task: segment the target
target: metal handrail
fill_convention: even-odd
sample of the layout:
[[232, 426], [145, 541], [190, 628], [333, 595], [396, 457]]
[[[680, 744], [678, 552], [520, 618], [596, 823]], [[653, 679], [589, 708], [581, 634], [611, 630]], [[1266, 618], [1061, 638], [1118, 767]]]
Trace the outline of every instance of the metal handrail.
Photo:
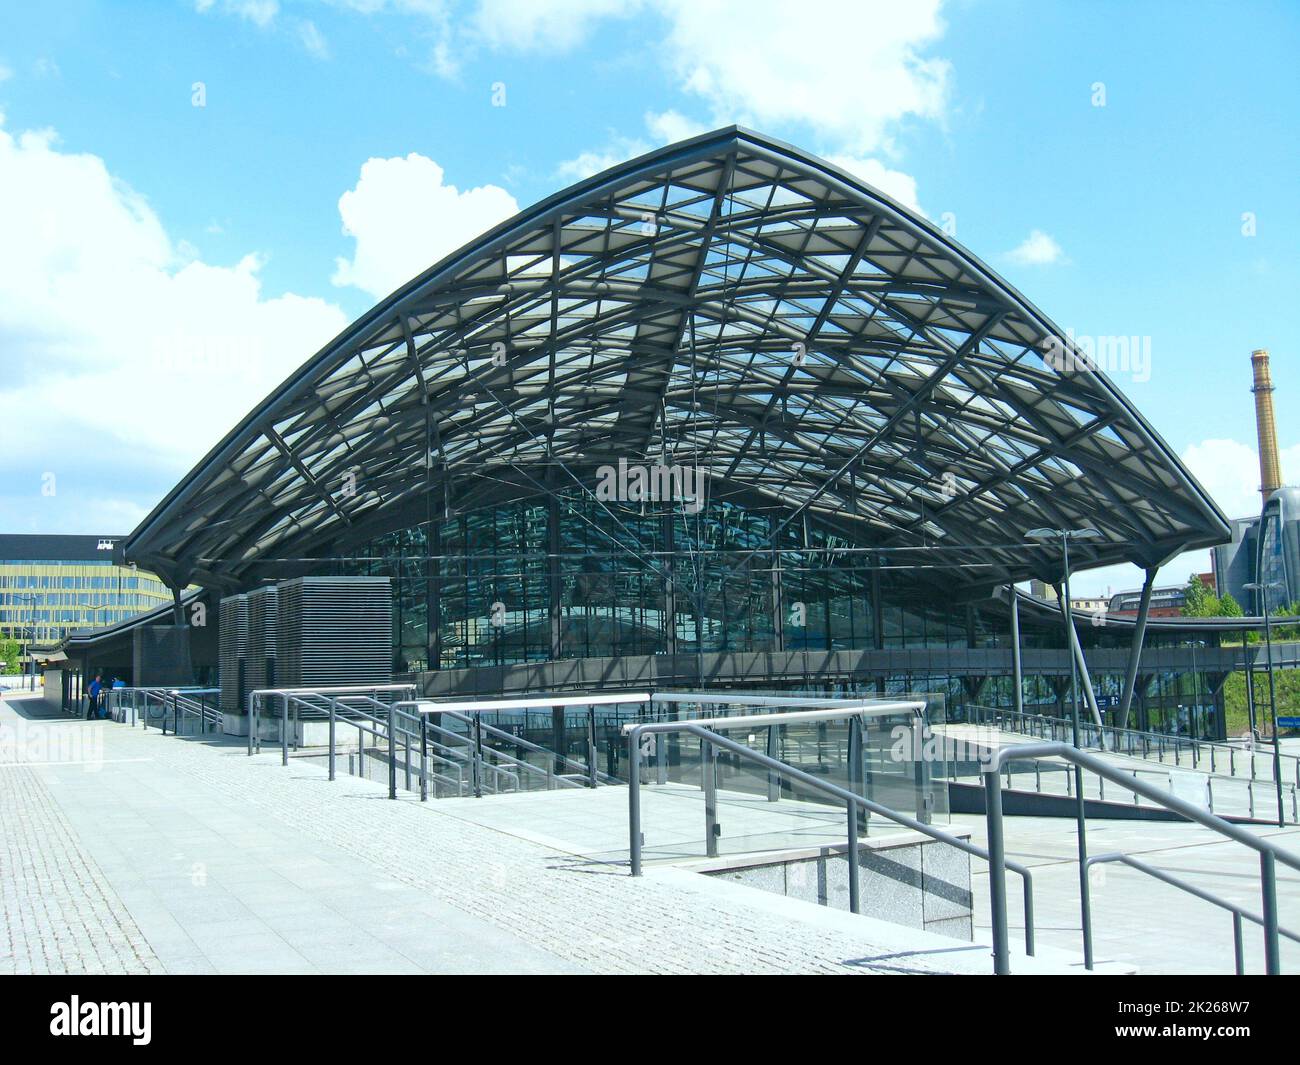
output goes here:
[[[1223, 810], [1223, 789], [1215, 785], [1245, 785], [1246, 811], [1244, 815], [1237, 811], [1222, 811], [1233, 815], [1256, 819], [1255, 786], [1261, 782], [1252, 777], [1237, 777], [1200, 770], [1180, 770], [1199, 774], [1207, 780], [1208, 808], [1212, 814]], [[1136, 777], [1142, 775], [1158, 777], [1168, 780], [1179, 768], [1167, 763], [1157, 763], [1158, 767], [1123, 768], [1124, 772]], [[1061, 793], [1044, 789], [1044, 777], [1039, 760], [1035, 760], [1032, 794], [1059, 797]], [[1050, 768], [1058, 769], [1064, 774], [1065, 797], [1073, 797], [1073, 774], [1069, 766], [1052, 764]], [[1300, 791], [1293, 783], [1284, 786], [1290, 794], [1293, 819], [1300, 817]], [[1022, 783], [1014, 780], [1009, 763], [1005, 768], [1005, 786], [1007, 790], [1020, 790], [1029, 793]], [[976, 775], [980, 772], [959, 774], [955, 766], [949, 766], [948, 775], [953, 782], [960, 782], [963, 777]], [[1106, 801], [1105, 778], [1100, 778], [1097, 801]], [[1140, 806], [1139, 795], [1134, 793], [1134, 806]], [[1272, 782], [1268, 780], [1270, 801], [1272, 801]], [[1216, 812], [1216, 795], [1221, 809]], [[1109, 754], [1123, 753], [1111, 750]]]
[[[462, 722], [474, 729], [479, 743], [478, 757], [482, 757], [481, 739], [484, 734], [558, 761], [563, 767], [571, 769], [589, 781], [593, 778], [607, 784], [618, 784], [617, 779], [596, 771], [593, 764], [584, 765], [570, 758], [562, 752], [555, 751], [491, 725], [483, 724], [478, 714], [471, 716], [449, 711], [442, 711], [442, 715]], [[573, 784], [565, 775], [539, 769], [524, 760], [494, 749], [494, 754], [518, 765], [526, 766], [528, 770], [543, 774], [549, 779], [562, 780], [565, 786]], [[454, 735], [450, 730], [441, 729]]]
[[[870, 812], [993, 864], [992, 852], [959, 837], [821, 779], [692, 722], [634, 723], [623, 728], [627, 738], [629, 773], [629, 863], [632, 876], [642, 876], [642, 844], [640, 794], [640, 737], [646, 733], [685, 732], [698, 736], [706, 745], [704, 765], [712, 767], [710, 746], [722, 747], [775, 773], [844, 802], [847, 808], [847, 832], [846, 855], [848, 860], [850, 911], [860, 914], [860, 896], [858, 850], [858, 815], [860, 810]], [[1028, 868], [1000, 855], [1001, 867], [1019, 873], [1023, 879], [1026, 955], [1034, 955], [1034, 929], [1032, 875]], [[706, 769], [706, 835], [712, 839], [713, 794], [710, 786], [712, 775]]]
[[[295, 707], [307, 705], [314, 711], [323, 712], [323, 708], [308, 704], [303, 697], [314, 696], [332, 700], [341, 695], [364, 695], [368, 693], [391, 692], [414, 692], [417, 686], [410, 683], [395, 684], [328, 686], [317, 688], [281, 688], [255, 689], [249, 693], [247, 754], [251, 756], [261, 749], [259, 730], [259, 707], [267, 697], [279, 697], [281, 701], [281, 732], [282, 764], [288, 765], [289, 733], [289, 707], [292, 702]], [[296, 714], [295, 720], [302, 720]]]
[[[1263, 926], [1265, 919], [1188, 882], [1147, 864], [1136, 858], [1119, 852], [1108, 853], [1089, 857], [1084, 866], [1089, 869], [1095, 864], [1110, 863], [1121, 863], [1129, 866], [1233, 914], [1235, 963], [1235, 975], [1244, 975], [1244, 953], [1241, 921], [1245, 920]], [[1300, 934], [1278, 926], [1278, 934], [1300, 943]]]
[[221, 695], [221, 688], [188, 688], [186, 689], [169, 689], [165, 692], [164, 711], [162, 719], [162, 732], [166, 735], [166, 702], [170, 701], [173, 714], [173, 734], [180, 735], [181, 715], [196, 717], [201, 728], [206, 729], [209, 723], [216, 724], [221, 721], [221, 712], [218, 706], [210, 708], [202, 698], [195, 700], [194, 696]]
[[[449, 704], [420, 699], [397, 701], [392, 706], [401, 710], [413, 707], [423, 720], [429, 713], [449, 717], [466, 723], [475, 733], [476, 757], [482, 758], [481, 736], [484, 732], [505, 742], [554, 758], [562, 765], [571, 769], [587, 778], [587, 786], [594, 787], [596, 783], [617, 784], [616, 778], [598, 771], [595, 767], [593, 750], [594, 706], [609, 705], [612, 699], [607, 698], [604, 703], [567, 701], [564, 705], [588, 706], [589, 759], [586, 765], [572, 759], [562, 752], [554, 751], [491, 725], [483, 724], [481, 718], [483, 713], [504, 712], [520, 709], [517, 701], [506, 701], [496, 705], [477, 704], [475, 708], [467, 711], [453, 710], [451, 706], [475, 706], [475, 704]], [[524, 762], [532, 771], [538, 768]], [[511, 761], [522, 761], [507, 757]]]
[[[1125, 787], [1190, 820], [1257, 851], [1260, 855], [1266, 966], [1269, 976], [1281, 972], [1275, 866], [1278, 861], [1300, 871], [1300, 856], [1295, 855], [1187, 801], [1128, 775], [1100, 758], [1064, 743], [1052, 742], [1005, 747], [996, 752], [983, 772], [990, 855], [990, 899], [993, 929], [995, 974], [1010, 973], [1006, 918], [1005, 855], [1000, 770], [1008, 760], [1060, 757]], [[1090, 940], [1091, 910], [1085, 875], [1080, 880], [1086, 967], [1091, 968]], [[1080, 824], [1080, 862], [1087, 868], [1085, 824]]]
[[[146, 729], [150, 718], [161, 720], [162, 731], [166, 733], [166, 721], [169, 708], [172, 714], [174, 732], [181, 712], [189, 716], [198, 714], [192, 696], [220, 695], [220, 688], [191, 686], [131, 686], [106, 690], [107, 706], [111, 716], [119, 710], [123, 711], [121, 722], [134, 725], [138, 719]], [[200, 698], [197, 705], [203, 708], [201, 716], [204, 723], [209, 720], [208, 709], [212, 711], [212, 720], [219, 718], [220, 713], [218, 707], [209, 708]], [[126, 722], [126, 709], [131, 710], [131, 721]], [[151, 712], [155, 703], [160, 711], [155, 714]], [[140, 716], [142, 698], [144, 714]], [[177, 706], [178, 702], [186, 705]]]
[[[1181, 750], [1191, 753], [1194, 769], [1202, 759], [1201, 748], [1210, 750], [1211, 772], [1217, 773], [1216, 751], [1229, 758], [1229, 776], [1236, 776], [1236, 757], [1241, 754], [1250, 755], [1251, 778], [1256, 777], [1254, 756], [1257, 752], [1255, 748], [1245, 748], [1229, 743], [1174, 734], [1122, 728], [1107, 724], [1102, 728], [1116, 739], [1121, 735], [1133, 738], [1144, 753], [1135, 755], [1135, 744], [1122, 745], [1117, 742], [1112, 745], [1112, 752], [1147, 758], [1152, 749], [1159, 749], [1161, 765], [1166, 748], [1174, 753], [1176, 761]], [[1025, 724], [1025, 729], [1012, 729], [1022, 734], [1042, 736], [1041, 729], [1034, 726], [1049, 725], [1052, 729], [1054, 738], [1057, 730], [1068, 731], [1071, 723], [1062, 719], [1010, 709], [966, 703], [967, 708], [978, 712], [982, 720], [975, 723], [988, 723], [990, 716], [1009, 720], [1014, 724]], [[1291, 761], [1293, 782], [1300, 786], [1300, 756], [1280, 754], [1279, 759]], [[1097, 733], [1097, 726], [1090, 721], [1080, 721], [1080, 733], [1085, 739]], [[1271, 770], [1271, 754], [1264, 765]]]

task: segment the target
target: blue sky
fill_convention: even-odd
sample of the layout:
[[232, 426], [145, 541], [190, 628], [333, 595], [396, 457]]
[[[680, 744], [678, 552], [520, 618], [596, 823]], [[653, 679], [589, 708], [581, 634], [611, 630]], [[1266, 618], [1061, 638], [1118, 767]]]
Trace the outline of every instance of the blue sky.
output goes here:
[[[931, 5], [638, 3], [405, 0], [147, 0], [138, 3], [66, 0], [56, 5], [6, 5], [0, 24], [0, 344], [0, 526], [4, 531], [125, 532], [267, 390], [375, 300], [485, 226], [596, 168], [692, 132], [738, 121], [843, 162], [941, 222], [1062, 326], [1083, 335], [1149, 337], [1150, 372], [1111, 375], [1232, 515], [1258, 505], [1249, 351], [1271, 348], [1285, 473], [1300, 480], [1300, 327], [1297, 323], [1300, 144], [1300, 4], [959, 2]], [[1127, 585], [1132, 574], [1099, 571], [1082, 589]], [[1161, 576], [1178, 581], [1204, 558], [1178, 561]], [[186, 393], [204, 401], [169, 416]]]

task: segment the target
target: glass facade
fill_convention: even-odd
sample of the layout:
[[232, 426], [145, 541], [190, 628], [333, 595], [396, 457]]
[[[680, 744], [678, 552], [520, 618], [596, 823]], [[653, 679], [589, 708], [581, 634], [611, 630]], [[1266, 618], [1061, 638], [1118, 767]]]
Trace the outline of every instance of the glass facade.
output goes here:
[[[395, 583], [395, 669], [401, 673], [565, 659], [720, 652], [984, 649], [1006, 650], [1011, 645], [1006, 605], [991, 599], [955, 604], [913, 554], [865, 548], [811, 517], [778, 529], [786, 510], [712, 501], [698, 513], [605, 506], [577, 491], [452, 515], [433, 524], [403, 529], [375, 539], [335, 563], [338, 572], [388, 575]], [[784, 690], [844, 694], [940, 693], [959, 718], [966, 702], [1009, 708], [1014, 705], [1011, 676], [979, 677], [975, 686], [944, 672], [892, 670], [847, 680], [795, 675], [784, 678]], [[1213, 675], [1195, 672], [1152, 676], [1134, 703], [1135, 713], [1157, 730], [1211, 735], [1222, 703]], [[1068, 713], [1064, 678], [1025, 673], [1023, 703], [1027, 710], [1062, 717]], [[1022, 649], [1059, 650], [1064, 642], [1060, 619], [1021, 611]], [[1132, 630], [1080, 624], [1078, 631], [1085, 650], [1128, 650]], [[1094, 691], [1103, 710], [1118, 707], [1123, 681], [1121, 673], [1093, 670]], [[1190, 644], [1186, 635], [1147, 629], [1145, 647], [1217, 647], [1213, 632]]]
[[338, 563], [338, 572], [388, 575], [395, 581], [398, 671], [430, 669], [428, 618], [436, 618], [437, 668], [503, 665], [563, 658], [731, 651], [896, 649], [938, 647], [999, 646], [998, 624], [979, 607], [946, 604], [937, 588], [926, 593], [898, 578], [880, 552], [867, 550], [811, 519], [779, 528], [781, 511], [746, 508], [731, 502], [708, 503], [699, 513], [611, 511], [586, 495], [558, 494], [555, 503], [524, 501], [462, 514], [434, 523], [432, 540], [424, 524], [376, 538]]

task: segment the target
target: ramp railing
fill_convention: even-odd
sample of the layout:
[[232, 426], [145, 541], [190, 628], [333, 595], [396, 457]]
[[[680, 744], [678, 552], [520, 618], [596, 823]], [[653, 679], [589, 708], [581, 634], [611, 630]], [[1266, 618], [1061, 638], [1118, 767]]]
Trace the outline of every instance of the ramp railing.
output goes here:
[[[711, 765], [712, 749], [721, 749], [765, 769], [773, 776], [801, 784], [844, 805], [846, 817], [846, 848], [850, 912], [861, 913], [861, 897], [858, 853], [861, 819], [868, 812], [993, 864], [993, 852], [904, 813], [888, 807], [746, 746], [707, 726], [718, 722], [708, 720], [628, 724], [623, 728], [627, 743], [629, 803], [629, 863], [631, 876], [641, 876], [643, 843], [640, 776], [643, 737], [682, 732], [699, 738], [705, 748], [705, 763]], [[799, 721], [859, 716], [872, 713], [923, 712], [925, 703], [876, 704], [854, 708], [830, 708], [746, 717], [746, 724], [762, 725], [769, 716], [785, 725]], [[1000, 855], [1001, 868], [1017, 872], [1023, 880], [1026, 955], [1034, 955], [1034, 918], [1031, 870]], [[716, 798], [712, 772], [704, 773], [705, 804], [705, 840], [712, 854], [716, 835]]]
[[[992, 756], [983, 774], [990, 861], [990, 901], [992, 916], [995, 974], [1010, 973], [1007, 921], [1005, 869], [1010, 867], [1006, 859], [1002, 803], [1001, 769], [1008, 760], [1061, 758], [1137, 793], [1181, 816], [1256, 851], [1259, 856], [1266, 971], [1270, 976], [1280, 973], [1280, 952], [1276, 876], [1277, 862], [1300, 871], [1300, 857], [1238, 825], [1233, 824], [1195, 804], [1130, 775], [1104, 759], [1062, 742], [1020, 744], [1002, 748]], [[1091, 903], [1087, 877], [1086, 820], [1082, 821], [1079, 834], [1080, 895], [1085, 966], [1092, 969]]]

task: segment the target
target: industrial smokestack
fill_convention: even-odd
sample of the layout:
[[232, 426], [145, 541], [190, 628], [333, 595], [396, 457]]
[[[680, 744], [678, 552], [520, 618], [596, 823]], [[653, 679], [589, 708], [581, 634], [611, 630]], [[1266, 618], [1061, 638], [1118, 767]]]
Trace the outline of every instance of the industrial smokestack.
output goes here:
[[1260, 490], [1265, 503], [1282, 484], [1272, 393], [1274, 389], [1271, 379], [1268, 349], [1259, 349], [1252, 352], [1253, 391], [1255, 399], [1261, 483]]

